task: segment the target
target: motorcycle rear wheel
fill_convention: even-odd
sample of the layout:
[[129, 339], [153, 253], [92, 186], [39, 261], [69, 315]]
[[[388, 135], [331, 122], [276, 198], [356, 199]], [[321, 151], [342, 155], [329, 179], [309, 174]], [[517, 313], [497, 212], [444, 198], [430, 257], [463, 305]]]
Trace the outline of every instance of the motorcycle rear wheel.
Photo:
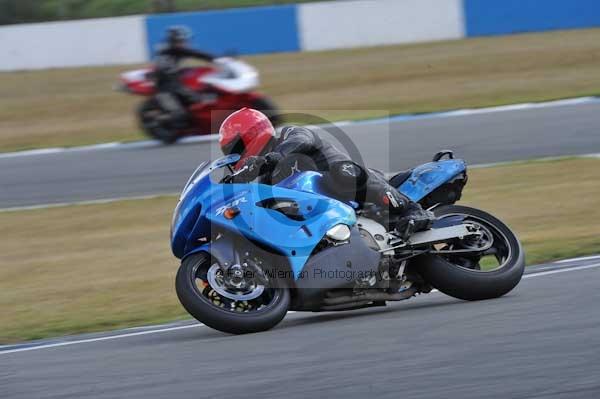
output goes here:
[[472, 301], [490, 299], [500, 297], [514, 289], [521, 279], [525, 268], [525, 261], [524, 252], [518, 239], [511, 229], [498, 219], [486, 212], [473, 208], [454, 205], [448, 205], [433, 209], [437, 219], [454, 216], [463, 216], [465, 220], [480, 224], [494, 239], [493, 246], [490, 250], [498, 260], [498, 264], [486, 270], [480, 259], [448, 255], [427, 254], [419, 257], [416, 269], [421, 276], [434, 287], [446, 294], [456, 298]]
[[[213, 278], [207, 277], [212, 267], [214, 272], [215, 263], [208, 253], [202, 252], [185, 257], [178, 271], [176, 278], [176, 291], [181, 304], [194, 318], [208, 326], [227, 333], [236, 334], [244, 334], [269, 330], [279, 323], [285, 316], [290, 305], [291, 299], [289, 290], [283, 287], [271, 288], [264, 288], [260, 297], [249, 300], [235, 301], [219, 295], [219, 287], [212, 287], [211, 284], [215, 284], [214, 273]], [[256, 309], [252, 309], [253, 304], [257, 303], [261, 304]], [[263, 295], [268, 299], [262, 299]]]
[[149, 99], [140, 104], [137, 111], [138, 121], [145, 134], [151, 138], [160, 141], [165, 144], [173, 144], [181, 137], [177, 130], [163, 124], [157, 118], [164, 113], [157, 101], [154, 99]]

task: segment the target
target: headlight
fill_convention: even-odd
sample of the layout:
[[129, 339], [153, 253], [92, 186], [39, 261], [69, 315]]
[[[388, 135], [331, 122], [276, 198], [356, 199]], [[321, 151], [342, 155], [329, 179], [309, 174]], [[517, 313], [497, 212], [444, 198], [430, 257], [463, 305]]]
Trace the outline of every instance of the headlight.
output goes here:
[[338, 224], [333, 227], [326, 232], [326, 236], [330, 239], [336, 241], [346, 241], [350, 239], [351, 233], [350, 229], [347, 225], [343, 224]]

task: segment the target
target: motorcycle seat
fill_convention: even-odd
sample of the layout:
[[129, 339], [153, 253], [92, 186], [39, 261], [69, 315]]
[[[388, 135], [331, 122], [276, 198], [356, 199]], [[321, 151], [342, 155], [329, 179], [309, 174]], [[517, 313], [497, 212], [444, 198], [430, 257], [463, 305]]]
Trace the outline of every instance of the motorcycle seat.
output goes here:
[[398, 187], [407, 180], [412, 175], [413, 169], [412, 169], [407, 170], [398, 172], [393, 176], [389, 179], [389, 183], [394, 187]]

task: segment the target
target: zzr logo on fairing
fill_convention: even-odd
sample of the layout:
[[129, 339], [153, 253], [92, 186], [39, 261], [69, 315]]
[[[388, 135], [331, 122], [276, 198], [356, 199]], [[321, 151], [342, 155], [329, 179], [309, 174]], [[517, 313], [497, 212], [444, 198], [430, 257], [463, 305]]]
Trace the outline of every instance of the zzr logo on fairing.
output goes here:
[[237, 199], [218, 208], [216, 212], [216, 216], [220, 216], [224, 213], [226, 209], [237, 206], [242, 203], [246, 203], [248, 202], [246, 198], [247, 197], [242, 197], [238, 199]]

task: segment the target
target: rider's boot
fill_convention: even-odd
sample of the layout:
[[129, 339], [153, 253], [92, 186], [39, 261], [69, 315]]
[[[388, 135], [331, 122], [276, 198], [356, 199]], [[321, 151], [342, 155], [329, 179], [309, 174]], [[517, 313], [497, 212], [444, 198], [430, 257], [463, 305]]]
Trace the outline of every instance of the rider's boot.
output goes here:
[[433, 213], [422, 208], [421, 205], [415, 202], [389, 185], [387, 185], [380, 191], [379, 195], [382, 199], [383, 206], [386, 207], [389, 213], [388, 222], [388, 226], [390, 230], [394, 230], [402, 237], [406, 238], [413, 233], [429, 229], [436, 218]]
[[189, 124], [189, 115], [185, 106], [174, 93], [166, 92], [161, 92], [156, 97], [161, 107], [165, 112], [161, 115], [157, 117], [158, 122], [164, 125], [176, 128], [186, 128]]
[[392, 229], [402, 237], [406, 239], [413, 233], [430, 229], [435, 220], [435, 216], [431, 211], [425, 210], [417, 203], [410, 201], [406, 206], [402, 213], [396, 213], [391, 210], [389, 218], [390, 229]]

